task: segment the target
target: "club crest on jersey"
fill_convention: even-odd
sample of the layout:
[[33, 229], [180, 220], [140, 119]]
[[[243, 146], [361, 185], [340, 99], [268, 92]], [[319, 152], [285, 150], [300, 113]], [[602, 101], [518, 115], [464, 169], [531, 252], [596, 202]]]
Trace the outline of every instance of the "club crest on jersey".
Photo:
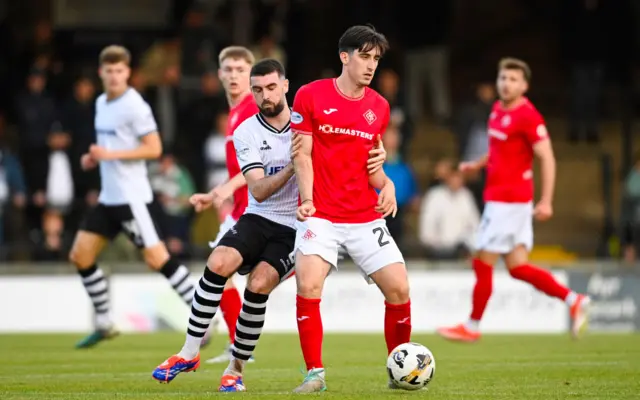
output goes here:
[[377, 118], [376, 114], [370, 109], [368, 109], [363, 115], [365, 119], [368, 123], [370, 125], [374, 123]]
[[511, 122], [511, 118], [510, 115], [504, 115], [501, 121], [501, 124], [504, 128], [505, 127], [509, 126]]

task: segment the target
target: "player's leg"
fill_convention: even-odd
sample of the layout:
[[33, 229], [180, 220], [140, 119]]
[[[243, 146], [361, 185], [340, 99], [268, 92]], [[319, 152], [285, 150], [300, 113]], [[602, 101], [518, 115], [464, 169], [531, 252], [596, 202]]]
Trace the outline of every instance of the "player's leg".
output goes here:
[[190, 273], [187, 267], [171, 256], [166, 246], [162, 240], [162, 235], [157, 223], [160, 217], [156, 203], [148, 204], [140, 202], [120, 207], [118, 211], [118, 218], [121, 222], [121, 228], [136, 245], [142, 250], [145, 263], [152, 269], [162, 274], [168, 281], [174, 290], [186, 304], [190, 306], [193, 296], [194, 288], [190, 280]]
[[388, 354], [398, 345], [410, 341], [411, 329], [411, 311], [409, 293], [409, 286], [404, 259], [396, 243], [388, 231], [385, 220], [381, 219], [364, 224], [353, 224], [348, 227], [348, 236], [345, 245], [347, 251], [366, 279], [379, 287], [385, 298], [385, 318], [384, 331]]
[[[232, 349], [232, 358], [222, 375], [219, 391], [224, 392], [231, 392], [244, 391], [245, 387], [242, 378], [245, 366], [252, 356], [263, 329], [265, 319], [267, 302], [270, 294], [280, 282], [281, 278], [279, 271], [268, 262], [262, 261], [250, 273], [247, 280], [247, 285], [244, 292], [242, 310], [238, 319]], [[290, 253], [292, 242], [288, 249]], [[285, 260], [288, 255], [284, 253]]]
[[501, 255], [509, 251], [512, 245], [512, 233], [511, 216], [505, 215], [505, 209], [498, 204], [489, 201], [485, 207], [477, 233], [476, 242], [477, 251], [472, 260], [472, 266], [476, 279], [472, 294], [472, 310], [468, 322], [449, 327], [442, 327], [437, 329], [437, 333], [447, 339], [468, 342], [476, 341], [480, 338], [479, 327], [482, 318], [493, 290], [493, 267]]
[[69, 255], [70, 262], [75, 265], [80, 276], [83, 284], [93, 306], [95, 314], [95, 331], [76, 344], [76, 348], [86, 348], [91, 347], [103, 340], [116, 336], [118, 333], [111, 321], [108, 287], [108, 281], [103, 271], [96, 263], [97, 258], [109, 240], [118, 232], [110, 220], [108, 213], [103, 205], [98, 205], [87, 214], [81, 225], [80, 229], [77, 233]]
[[337, 267], [338, 247], [342, 241], [339, 233], [333, 224], [326, 220], [315, 218], [309, 218], [305, 223], [300, 223], [297, 228], [295, 248], [295, 275], [297, 288], [296, 309], [296, 315], [300, 342], [308, 373], [302, 384], [296, 388], [293, 392], [302, 393], [318, 392], [326, 390], [324, 366], [322, 360], [322, 352], [323, 330], [320, 308], [320, 303], [324, 282], [332, 267]]
[[[588, 296], [574, 292], [560, 282], [547, 270], [529, 263], [528, 257], [530, 246], [530, 242], [522, 244], [519, 244], [509, 253], [505, 257], [505, 263], [509, 271], [510, 275], [516, 279], [529, 283], [538, 290], [548, 295], [559, 299], [565, 302], [570, 309], [570, 313], [572, 320], [571, 332], [574, 338], [578, 338], [587, 326], [588, 322], [588, 315], [590, 300]], [[528, 241], [525, 237], [524, 242]]]
[[152, 376], [157, 380], [163, 382], [171, 382], [179, 373], [192, 371], [198, 368], [200, 364], [200, 357], [199, 353], [204, 335], [218, 310], [224, 288], [229, 277], [236, 273], [245, 260], [250, 265], [256, 258], [255, 253], [264, 247], [262, 236], [254, 233], [254, 221], [245, 214], [236, 225], [235, 230], [227, 233], [210, 255], [203, 276], [198, 282], [192, 302], [185, 344], [179, 353], [169, 358], [154, 370]]
[[[410, 341], [411, 335], [411, 309], [408, 278], [403, 256], [387, 228], [385, 220], [381, 219], [365, 224], [354, 224], [348, 226], [348, 235], [345, 247], [350, 256], [356, 264], [367, 281], [375, 283], [384, 295], [385, 302], [384, 333], [388, 356], [396, 346]], [[390, 380], [388, 386], [393, 389], [397, 388]]]
[[[220, 311], [228, 329], [229, 343], [232, 344], [235, 336], [235, 329], [238, 317], [242, 307], [242, 301], [239, 292], [234, 283], [232, 278], [229, 278], [225, 287], [220, 304]], [[223, 222], [220, 226], [218, 234], [215, 240], [209, 243], [211, 248], [215, 248], [224, 235], [237, 223], [231, 215], [227, 215]], [[209, 363], [220, 363], [229, 361], [231, 354], [229, 345], [221, 354], [206, 361]], [[209, 341], [211, 332], [209, 330], [205, 335], [205, 342]]]

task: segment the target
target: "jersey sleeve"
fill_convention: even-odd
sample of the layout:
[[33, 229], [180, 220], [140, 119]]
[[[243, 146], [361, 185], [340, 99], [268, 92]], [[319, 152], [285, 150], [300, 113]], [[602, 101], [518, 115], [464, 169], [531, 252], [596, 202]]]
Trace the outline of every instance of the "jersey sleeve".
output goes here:
[[312, 119], [313, 113], [313, 99], [310, 87], [306, 85], [299, 89], [295, 96], [292, 109], [291, 120], [291, 127], [294, 132], [308, 135], [312, 135], [313, 129]]
[[261, 158], [259, 149], [248, 130], [245, 126], [240, 126], [235, 131], [233, 135], [233, 142], [235, 149], [237, 161], [243, 174], [244, 174], [253, 169], [260, 168], [264, 168], [262, 158]]
[[532, 110], [531, 114], [527, 118], [525, 129], [525, 135], [529, 143], [533, 146], [538, 142], [549, 138], [548, 132], [543, 118], [538, 111]]
[[136, 136], [141, 137], [151, 133], [157, 132], [158, 130], [157, 124], [152, 112], [151, 107], [145, 102], [141, 102], [135, 109], [133, 115], [132, 126]]

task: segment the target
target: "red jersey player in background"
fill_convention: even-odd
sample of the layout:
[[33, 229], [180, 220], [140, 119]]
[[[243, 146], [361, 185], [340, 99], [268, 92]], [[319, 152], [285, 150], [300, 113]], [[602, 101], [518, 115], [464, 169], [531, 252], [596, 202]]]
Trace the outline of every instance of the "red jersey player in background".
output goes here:
[[[500, 99], [494, 105], [488, 121], [489, 151], [486, 156], [474, 162], [460, 164], [460, 168], [463, 172], [487, 168], [487, 179], [484, 193], [485, 207], [478, 231], [475, 256], [473, 263], [476, 279], [472, 300], [473, 306], [469, 322], [454, 327], [438, 329], [438, 333], [447, 339], [470, 342], [480, 339], [479, 324], [492, 292], [492, 281], [493, 265], [502, 257], [512, 277], [528, 283], [540, 291], [564, 301], [569, 307], [572, 320], [571, 332], [576, 338], [587, 324], [589, 297], [575, 293], [557, 281], [550, 272], [529, 263], [528, 256], [533, 244], [533, 233], [532, 218], [542, 222], [551, 218], [556, 166], [553, 150], [543, 118], [533, 105], [524, 95], [528, 89], [531, 73], [529, 66], [521, 60], [507, 58], [500, 61], [498, 68], [497, 87]], [[540, 201], [533, 207], [533, 155], [541, 159], [542, 191]]]
[[[237, 160], [232, 138], [235, 129], [246, 119], [258, 113], [258, 109], [250, 88], [250, 71], [255, 59], [251, 51], [244, 47], [238, 46], [231, 46], [222, 50], [219, 55], [219, 68], [218, 75], [223, 85], [230, 109], [227, 126], [226, 137], [226, 161], [229, 177], [228, 181], [216, 187], [206, 194], [196, 194], [192, 196], [191, 203], [195, 205], [213, 205], [219, 209], [223, 206], [225, 202], [233, 197], [233, 208], [231, 214], [227, 216], [220, 226], [218, 235], [210, 245], [213, 249], [229, 229], [233, 227], [248, 205], [248, 191], [246, 182]], [[222, 354], [205, 362], [212, 363], [221, 363], [228, 362], [231, 358], [230, 344], [234, 342], [236, 323], [242, 307], [241, 297], [232, 280], [228, 278], [219, 306], [229, 332], [230, 343]], [[205, 339], [209, 341], [209, 331]], [[196, 210], [201, 212], [204, 208]]]
[[295, 96], [291, 121], [292, 130], [302, 136], [302, 146], [293, 159], [300, 196], [296, 244], [297, 319], [301, 345], [308, 373], [303, 383], [293, 391], [301, 393], [326, 391], [322, 352], [323, 331], [320, 310], [320, 300], [325, 279], [332, 269], [337, 268], [338, 248], [343, 246], [365, 277], [373, 281], [381, 290], [386, 300], [385, 336], [388, 353], [398, 345], [409, 341], [411, 331], [409, 287], [403, 256], [387, 229], [384, 216], [394, 214], [397, 208], [393, 183], [385, 175], [382, 168], [370, 175], [367, 167], [368, 153], [386, 129], [390, 116], [389, 105], [385, 99], [369, 87], [380, 58], [389, 47], [386, 38], [369, 26], [352, 26], [340, 38], [338, 46], [342, 72], [338, 78], [318, 80], [301, 87]]

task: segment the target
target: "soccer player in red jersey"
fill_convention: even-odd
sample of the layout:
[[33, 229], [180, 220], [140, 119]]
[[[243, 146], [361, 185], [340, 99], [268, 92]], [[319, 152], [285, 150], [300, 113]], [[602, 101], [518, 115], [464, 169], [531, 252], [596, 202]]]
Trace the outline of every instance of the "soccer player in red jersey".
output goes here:
[[[544, 221], [551, 218], [556, 166], [552, 145], [542, 116], [525, 96], [531, 76], [530, 67], [519, 59], [507, 58], [500, 61], [498, 68], [497, 88], [500, 98], [494, 105], [488, 121], [489, 153], [478, 161], [460, 164], [460, 169], [464, 171], [476, 171], [486, 167], [487, 179], [484, 194], [486, 205], [478, 231], [475, 256], [473, 260], [476, 282], [472, 297], [472, 310], [469, 322], [452, 327], [438, 329], [438, 333], [447, 339], [470, 342], [480, 339], [479, 324], [492, 292], [492, 279], [493, 265], [502, 257], [512, 277], [528, 283], [540, 291], [564, 301], [570, 308], [572, 323], [571, 331], [576, 339], [587, 323], [590, 299], [584, 295], [575, 293], [557, 281], [550, 272], [529, 263], [528, 254], [533, 244], [533, 233], [532, 220]], [[534, 155], [541, 160], [542, 191], [540, 201], [533, 207], [533, 172], [532, 167]]]
[[[235, 130], [244, 120], [258, 113], [258, 108], [250, 88], [250, 71], [255, 59], [251, 51], [244, 47], [238, 46], [231, 46], [222, 50], [219, 56], [219, 69], [218, 74], [224, 88], [230, 109], [227, 126], [225, 151], [229, 180], [205, 194], [195, 194], [191, 199], [193, 204], [200, 203], [202, 198], [207, 197], [205, 203], [211, 202], [218, 209], [223, 206], [224, 202], [233, 197], [233, 209], [220, 226], [218, 235], [214, 241], [210, 243], [211, 247], [215, 247], [224, 234], [235, 225], [237, 221], [244, 212], [248, 204], [248, 191], [246, 182], [238, 163], [232, 137]], [[233, 280], [228, 279], [220, 304], [220, 309], [228, 329], [230, 343], [234, 343], [236, 323], [242, 307], [242, 300]], [[231, 356], [230, 345], [221, 355], [207, 360], [208, 363], [221, 363], [228, 362]]]
[[381, 169], [370, 175], [367, 168], [368, 152], [373, 148], [378, 136], [383, 134], [389, 122], [390, 114], [389, 105], [384, 98], [369, 87], [380, 59], [389, 46], [386, 37], [369, 26], [353, 26], [344, 33], [338, 44], [339, 56], [343, 66], [341, 75], [337, 78], [314, 81], [300, 88], [295, 97], [291, 122], [292, 130], [302, 137], [302, 147], [293, 159], [300, 196], [296, 244], [297, 320], [301, 346], [308, 373], [303, 383], [293, 391], [300, 393], [326, 391], [325, 374], [321, 355], [323, 332], [320, 310], [320, 300], [324, 281], [332, 268], [337, 269], [338, 249], [344, 247], [366, 278], [377, 285], [385, 297], [386, 311], [384, 325], [386, 343], [388, 352], [397, 346], [410, 340], [411, 316], [408, 279], [403, 257], [386, 227], [384, 216], [396, 213], [395, 188]]

